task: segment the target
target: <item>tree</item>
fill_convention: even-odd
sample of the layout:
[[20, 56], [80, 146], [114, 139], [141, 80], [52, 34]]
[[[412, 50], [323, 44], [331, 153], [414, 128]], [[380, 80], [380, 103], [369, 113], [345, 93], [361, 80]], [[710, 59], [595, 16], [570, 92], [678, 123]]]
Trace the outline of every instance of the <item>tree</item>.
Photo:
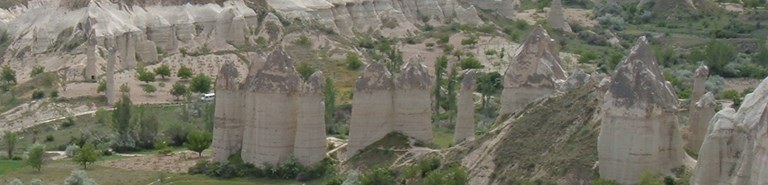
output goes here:
[[212, 79], [204, 74], [200, 73], [197, 75], [191, 80], [189, 88], [191, 92], [203, 93], [207, 93], [211, 90], [211, 86], [213, 83]]
[[448, 60], [446, 56], [441, 56], [436, 59], [435, 66], [435, 85], [433, 93], [434, 93], [435, 101], [434, 114], [438, 114], [441, 106], [442, 91], [443, 77], [444, 74], [448, 64]]
[[106, 91], [106, 89], [107, 85], [105, 80], [101, 80], [100, 82], [99, 80], [97, 91], [97, 93], [101, 93]]
[[39, 172], [41, 169], [43, 162], [43, 155], [45, 151], [44, 146], [42, 145], [34, 145], [30, 150], [28, 153], [28, 157], [26, 163], [33, 167], [35, 169]]
[[132, 112], [132, 103], [128, 95], [123, 95], [121, 100], [115, 104], [115, 107], [112, 115], [113, 121], [113, 127], [116, 137], [114, 140], [113, 147], [116, 151], [129, 151], [135, 149], [135, 140], [133, 134], [133, 128], [131, 124]]
[[78, 163], [83, 166], [83, 169], [87, 169], [87, 164], [92, 163], [94, 163], [99, 157], [93, 146], [90, 144], [86, 144], [86, 145], [79, 149], [76, 156], [73, 159], [74, 162]]
[[451, 123], [453, 123], [455, 116], [455, 115], [457, 108], [457, 85], [457, 76], [458, 72], [456, 71], [456, 67], [452, 67], [450, 73], [450, 77], [449, 75], [447, 87], [448, 93], [447, 101], [446, 101], [448, 108], [448, 109], [450, 113], [451, 111], [450, 118]]
[[151, 72], [152, 71], [148, 71], [145, 69], [141, 69], [137, 71], [137, 76], [138, 80], [142, 81], [146, 83], [153, 82], [155, 81], [155, 73]]
[[176, 82], [172, 87], [171, 91], [169, 92], [174, 96], [175, 96], [178, 101], [179, 99], [179, 97], [187, 94], [188, 92], [188, 91], [187, 87], [183, 84], [179, 82]]
[[171, 71], [169, 66], [165, 64], [164, 64], [159, 67], [154, 69], [154, 73], [161, 76], [161, 77], [164, 81], [167, 76], [171, 76]]
[[150, 84], [148, 84], [143, 87], [144, 92], [145, 92], [149, 95], [150, 95], [155, 92], [157, 91], [156, 87]]
[[706, 56], [705, 58], [705, 62], [710, 68], [714, 74], [723, 75], [725, 70], [725, 65], [732, 61], [736, 56], [737, 52], [735, 48], [727, 44], [727, 43], [715, 41], [714, 40], [709, 43], [705, 49]]
[[348, 52], [346, 57], [347, 67], [350, 70], [357, 70], [362, 67], [363, 63], [362, 62], [359, 58], [358, 54], [353, 52]]
[[191, 68], [186, 67], [185, 65], [182, 65], [177, 72], [177, 77], [179, 77], [186, 80], [187, 79], [191, 78], [194, 75], [191, 69]]
[[211, 134], [206, 132], [195, 130], [196, 131], [192, 131], [187, 134], [187, 141], [184, 145], [186, 148], [199, 154], [199, 157], [202, 157], [202, 152], [206, 149], [211, 145], [212, 138]]
[[4, 134], [3, 139], [5, 143], [8, 159], [13, 159], [13, 155], [15, 148], [16, 145], [18, 141], [18, 136], [14, 133], [10, 131], [5, 131]]
[[11, 68], [10, 66], [6, 65], [4, 65], [2, 71], [2, 78], [8, 85], [17, 83], [16, 75], [16, 71]]
[[482, 94], [482, 105], [483, 109], [487, 114], [487, 103], [491, 96], [495, 95], [501, 92], [503, 88], [502, 81], [502, 76], [497, 72], [492, 72], [490, 73], [485, 73], [480, 75], [477, 79], [477, 91]]
[[307, 80], [315, 71], [316, 70], [306, 63], [300, 63], [297, 67], [296, 69], [298, 73], [299, 73], [303, 80]]
[[156, 140], [159, 128], [159, 122], [156, 114], [151, 113], [147, 116], [141, 116], [143, 119], [139, 123], [139, 127], [138, 142], [140, 146], [147, 149], [151, 149], [153, 147]]
[[334, 116], [336, 107], [335, 100], [336, 102], [336, 94], [333, 80], [329, 77], [326, 77], [325, 81], [324, 92], [324, 96], [325, 114], [324, 116], [326, 125], [334, 124], [335, 122]]

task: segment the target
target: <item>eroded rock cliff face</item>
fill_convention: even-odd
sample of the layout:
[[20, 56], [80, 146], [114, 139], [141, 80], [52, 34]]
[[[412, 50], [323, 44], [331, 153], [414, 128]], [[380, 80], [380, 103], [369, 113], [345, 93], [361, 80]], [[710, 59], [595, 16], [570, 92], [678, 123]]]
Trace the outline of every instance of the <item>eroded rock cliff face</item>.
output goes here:
[[566, 75], [560, 63], [559, 53], [557, 49], [554, 41], [549, 35], [544, 28], [539, 25], [517, 50], [514, 56], [504, 75], [504, 89], [502, 93], [501, 115], [517, 112], [529, 103], [541, 98], [546, 97], [553, 93], [566, 79]]
[[414, 25], [426, 22], [439, 24], [443, 22], [452, 21], [473, 25], [482, 24], [475, 7], [471, 5], [464, 7], [455, 0], [336, 0], [268, 0], [269, 5], [279, 12], [284, 13], [291, 17], [297, 17], [317, 20], [320, 24], [343, 34], [350, 34], [358, 32], [376, 31], [382, 29], [383, 34], [403, 35], [417, 31]]
[[612, 82], [605, 96], [602, 108], [604, 112], [598, 140], [599, 172], [602, 178], [616, 181], [621, 184], [635, 184], [639, 182], [640, 175], [647, 172], [667, 174], [671, 174], [670, 169], [680, 167], [684, 156], [682, 141], [677, 122], [677, 100], [669, 84], [665, 82], [651, 49], [645, 37], [640, 37], [628, 57], [618, 65]]
[[[259, 15], [242, 0], [231, 0], [218, 4], [154, 1], [141, 4], [119, 1], [97, 0], [83, 1], [72, 5], [73, 1], [59, 0], [31, 0], [27, 4], [0, 10], [0, 30], [7, 32], [12, 39], [3, 57], [6, 63], [24, 73], [31, 68], [20, 62], [8, 62], [12, 60], [42, 60], [58, 56], [61, 52], [78, 55], [84, 53], [88, 56], [69, 61], [46, 65], [46, 70], [56, 70], [67, 68], [82, 70], [88, 66], [86, 80], [101, 73], [94, 70], [106, 65], [103, 58], [99, 53], [107, 53], [105, 48], [116, 47], [120, 62], [115, 66], [117, 70], [136, 68], [140, 64], [152, 64], [158, 61], [161, 53], [169, 54], [178, 53], [182, 47], [189, 52], [207, 49], [212, 51], [229, 49], [254, 43], [256, 37], [251, 34], [259, 28]], [[81, 80], [73, 78], [69, 80]]]
[[722, 184], [744, 185], [751, 184], [768, 184], [768, 137], [768, 77], [756, 88], [754, 92], [746, 96], [744, 101], [737, 112], [731, 109], [721, 110], [712, 120], [706, 137], [699, 153], [699, 158], [692, 182], [699, 185]]

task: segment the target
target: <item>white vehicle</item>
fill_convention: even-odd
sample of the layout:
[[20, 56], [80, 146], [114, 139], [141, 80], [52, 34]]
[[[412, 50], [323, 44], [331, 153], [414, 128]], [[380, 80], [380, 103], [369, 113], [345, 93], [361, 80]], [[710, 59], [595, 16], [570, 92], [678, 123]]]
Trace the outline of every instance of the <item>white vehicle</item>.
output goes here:
[[201, 96], [200, 100], [205, 101], [210, 101], [215, 99], [215, 94], [213, 93], [209, 93], [207, 94], [203, 94], [205, 95]]

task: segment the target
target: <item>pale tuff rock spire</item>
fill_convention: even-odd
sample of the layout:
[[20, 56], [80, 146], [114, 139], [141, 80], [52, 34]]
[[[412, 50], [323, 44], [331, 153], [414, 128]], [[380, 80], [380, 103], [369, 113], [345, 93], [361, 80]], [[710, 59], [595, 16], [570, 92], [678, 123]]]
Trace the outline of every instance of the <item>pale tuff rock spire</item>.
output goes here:
[[318, 71], [309, 77], [303, 86], [301, 94], [298, 98], [296, 137], [294, 147], [294, 155], [301, 164], [308, 165], [312, 165], [323, 160], [326, 150], [326, 125], [324, 117], [325, 111], [323, 89], [325, 78], [322, 72]]
[[243, 93], [238, 89], [239, 83], [238, 79], [239, 74], [237, 69], [233, 63], [229, 61], [222, 66], [216, 80], [215, 89], [217, 96], [215, 103], [214, 124], [212, 147], [214, 151], [213, 158], [214, 161], [226, 161], [231, 154], [235, 153], [241, 149], [243, 134], [244, 123], [242, 117], [242, 108], [243, 104], [242, 97]]
[[537, 99], [546, 97], [553, 93], [564, 81], [567, 76], [560, 64], [559, 52], [554, 41], [543, 28], [539, 24], [531, 34], [522, 44], [517, 50], [514, 56], [504, 75], [504, 89], [502, 95], [502, 100], [501, 115], [517, 112], [529, 103]]
[[362, 149], [380, 139], [393, 130], [390, 125], [390, 119], [392, 119], [393, 110], [393, 94], [394, 86], [392, 76], [385, 66], [377, 62], [373, 62], [366, 67], [360, 74], [357, 80], [356, 84], [350, 121], [348, 156], [352, 156]]
[[458, 94], [457, 99], [457, 113], [455, 130], [454, 137], [454, 143], [457, 144], [464, 140], [470, 140], [474, 139], [475, 130], [474, 97], [474, 93], [477, 85], [475, 79], [476, 71], [472, 70], [468, 70], [465, 74], [461, 82], [461, 87]]
[[677, 100], [664, 79], [656, 63], [655, 56], [649, 47], [645, 37], [641, 37], [627, 58], [619, 64], [613, 77], [610, 87], [605, 95], [602, 110], [604, 111], [598, 143], [598, 156], [600, 164], [599, 171], [602, 178], [616, 181], [621, 184], [634, 184], [639, 182], [641, 174], [645, 172], [668, 174], [672, 168], [681, 167], [684, 154], [682, 147], [682, 140], [677, 127]]

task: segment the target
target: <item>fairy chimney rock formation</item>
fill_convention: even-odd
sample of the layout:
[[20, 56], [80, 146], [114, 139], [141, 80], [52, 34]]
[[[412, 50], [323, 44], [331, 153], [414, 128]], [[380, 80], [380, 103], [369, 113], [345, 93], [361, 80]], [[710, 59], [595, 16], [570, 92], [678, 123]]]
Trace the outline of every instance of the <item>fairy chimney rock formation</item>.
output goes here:
[[393, 114], [392, 107], [393, 106], [392, 99], [394, 85], [391, 73], [380, 63], [373, 62], [366, 67], [361, 73], [356, 82], [351, 115], [349, 137], [348, 156], [352, 156], [365, 147], [382, 138], [392, 130], [389, 121]]
[[476, 88], [475, 71], [470, 70], [465, 73], [461, 83], [461, 87], [457, 96], [457, 113], [454, 137], [454, 143], [458, 143], [464, 140], [470, 140], [474, 139], [475, 129], [474, 97], [474, 92]]
[[569, 24], [565, 21], [565, 17], [564, 17], [562, 4], [561, 0], [554, 0], [551, 2], [551, 6], [549, 12], [548, 11], [547, 21], [552, 28], [557, 29], [568, 32], [572, 32], [572, 30]]
[[87, 81], [97, 82], [98, 72], [97, 60], [99, 60], [98, 55], [95, 38], [91, 37], [89, 37], [87, 42], [86, 55], [86, 65], [84, 71], [84, 79]]
[[614, 180], [620, 184], [635, 184], [639, 182], [641, 174], [645, 172], [671, 174], [670, 169], [681, 167], [683, 157], [682, 140], [677, 127], [677, 100], [670, 87], [665, 81], [657, 64], [656, 59], [645, 37], [640, 37], [627, 58], [618, 65], [607, 93], [604, 97], [602, 121], [598, 142], [599, 173], [602, 178]]
[[735, 119], [736, 111], [731, 108], [726, 108], [717, 113], [711, 120], [709, 124], [708, 133], [700, 150], [697, 150], [699, 155], [697, 164], [694, 170], [694, 175], [691, 179], [693, 184], [702, 185], [730, 184], [731, 180], [736, 173], [731, 171], [738, 168], [738, 157], [741, 152], [743, 152], [746, 139], [746, 134], [743, 130], [738, 130], [735, 123]]
[[544, 28], [539, 25], [517, 50], [514, 56], [504, 75], [504, 87], [502, 95], [501, 115], [512, 113], [519, 111], [529, 103], [537, 99], [546, 97], [555, 92], [559, 85], [563, 83], [566, 78], [566, 74], [560, 63], [559, 52], [556, 48], [556, 43], [550, 37]]
[[402, 67], [400, 75], [395, 78], [395, 91], [393, 95], [393, 112], [394, 120], [391, 121], [393, 131], [397, 131], [421, 141], [432, 141], [433, 136], [431, 122], [432, 111], [431, 106], [431, 94], [432, 82], [426, 66], [423, 63], [424, 59], [418, 55], [413, 57]]
[[282, 49], [277, 49], [270, 54], [262, 68], [254, 75], [250, 76], [246, 79], [245, 112], [246, 123], [242, 146], [242, 158], [246, 162], [258, 165], [265, 163], [276, 164], [285, 160], [293, 154], [296, 126], [296, 111], [295, 96], [299, 89], [301, 83], [301, 79], [293, 67], [292, 60]]
[[218, 97], [215, 103], [214, 124], [212, 148], [214, 149], [213, 161], [225, 161], [232, 154], [240, 150], [243, 137], [243, 130], [244, 124], [242, 118], [242, 96], [238, 88], [239, 84], [238, 79], [239, 74], [237, 69], [232, 62], [226, 62], [221, 68], [216, 80], [215, 87], [215, 91]]
[[718, 106], [712, 93], [708, 92], [699, 99], [690, 110], [690, 122], [689, 126], [691, 133], [688, 143], [689, 147], [692, 151], [699, 151], [703, 141], [708, 132], [710, 121], [715, 114], [715, 108]]
[[321, 161], [325, 157], [326, 145], [326, 129], [324, 116], [325, 110], [323, 90], [324, 82], [325, 78], [322, 72], [318, 71], [311, 75], [304, 84], [301, 92], [298, 98], [297, 118], [296, 137], [294, 147], [294, 155], [301, 164], [309, 166]]
[[106, 87], [105, 94], [107, 102], [108, 105], [112, 105], [116, 102], [115, 91], [116, 90], [114, 78], [115, 66], [116, 61], [117, 63], [117, 58], [116, 54], [117, 50], [113, 47], [112, 47], [110, 48], [109, 49], [109, 58], [107, 62], [106, 77]]
[[[699, 162], [692, 178], [693, 183], [702, 185], [719, 184], [734, 184], [738, 185], [749, 184], [768, 184], [768, 159], [768, 78], [765, 78], [752, 93], [747, 96], [735, 114], [732, 109], [726, 109], [718, 113], [712, 120], [712, 124], [699, 152]], [[727, 119], [721, 118], [728, 115]]]
[[706, 82], [708, 78], [709, 74], [709, 70], [707, 66], [703, 65], [701, 65], [696, 70], [694, 75], [693, 90], [691, 96], [691, 100], [690, 98], [691, 103], [690, 107], [692, 108], [694, 107], [696, 102], [706, 93], [707, 93], [706, 86]]

